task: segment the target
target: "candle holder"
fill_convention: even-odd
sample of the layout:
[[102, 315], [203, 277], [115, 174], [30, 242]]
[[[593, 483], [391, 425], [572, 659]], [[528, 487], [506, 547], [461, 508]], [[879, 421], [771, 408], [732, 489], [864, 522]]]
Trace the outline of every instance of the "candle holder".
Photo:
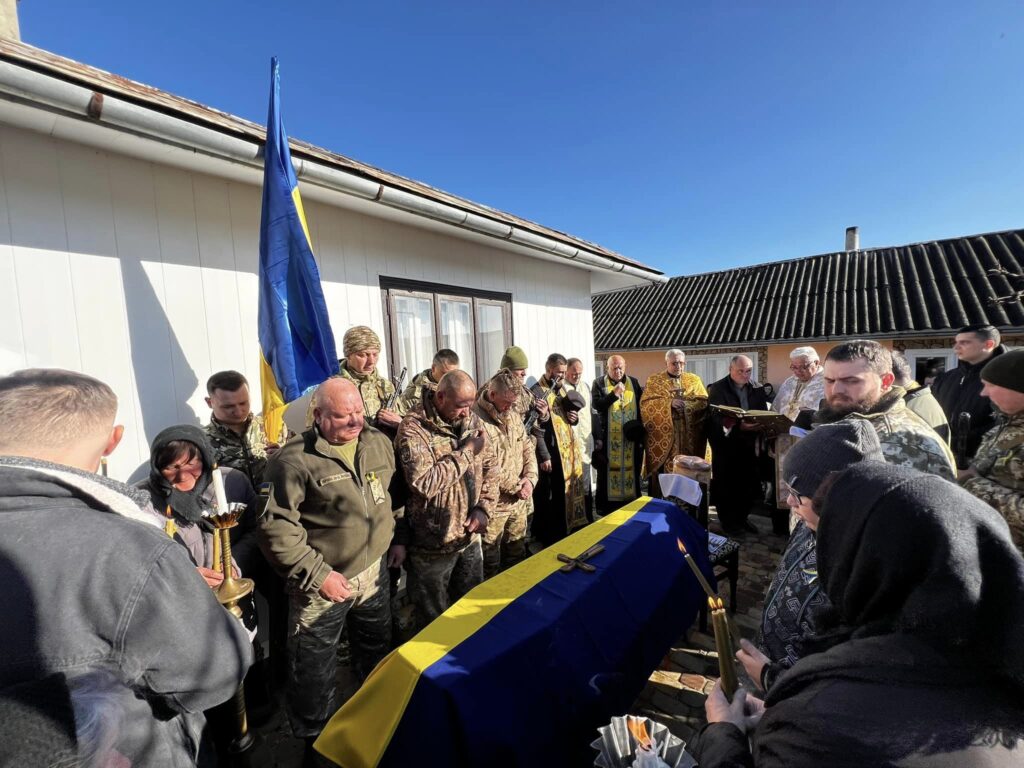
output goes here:
[[230, 530], [238, 524], [238, 520], [247, 507], [244, 503], [230, 503], [226, 512], [210, 513], [205, 517], [214, 529], [214, 536], [216, 537], [220, 556], [214, 566], [224, 574], [224, 579], [216, 591], [218, 601], [236, 617], [241, 618], [242, 612], [239, 601], [254, 591], [253, 579], [233, 577], [233, 572], [231, 555]]
[[[244, 503], [231, 503], [224, 512], [206, 514], [205, 518], [214, 529], [215, 545], [214, 550], [215, 568], [224, 574], [224, 579], [215, 591], [218, 600], [222, 606], [240, 620], [242, 616], [242, 610], [238, 602], [254, 591], [254, 580], [246, 578], [235, 578], [233, 574], [230, 539], [230, 530], [237, 525], [241, 514], [247, 509]], [[237, 755], [249, 752], [255, 746], [255, 739], [248, 727], [244, 688], [244, 681], [239, 686], [233, 698], [235, 708], [236, 728], [236, 735], [229, 748], [231, 753]]]

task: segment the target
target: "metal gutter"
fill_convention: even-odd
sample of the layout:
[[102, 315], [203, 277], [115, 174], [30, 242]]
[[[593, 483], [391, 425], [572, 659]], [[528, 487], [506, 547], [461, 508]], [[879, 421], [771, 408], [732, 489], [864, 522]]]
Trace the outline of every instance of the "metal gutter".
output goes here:
[[[101, 140], [91, 128], [98, 125], [258, 170], [262, 170], [262, 144], [241, 138], [40, 72], [5, 61], [0, 61], [0, 119], [17, 126], [110, 150], [110, 142]], [[417, 216], [525, 247], [544, 255], [574, 262], [584, 269], [605, 271], [642, 279], [652, 283], [666, 283], [669, 278], [527, 230], [498, 221], [309, 159], [300, 157], [293, 160], [297, 178], [348, 196], [386, 206]], [[42, 108], [53, 114], [52, 119], [26, 113], [16, 105]], [[149, 150], [139, 150], [156, 162], [174, 162], [172, 156]]]

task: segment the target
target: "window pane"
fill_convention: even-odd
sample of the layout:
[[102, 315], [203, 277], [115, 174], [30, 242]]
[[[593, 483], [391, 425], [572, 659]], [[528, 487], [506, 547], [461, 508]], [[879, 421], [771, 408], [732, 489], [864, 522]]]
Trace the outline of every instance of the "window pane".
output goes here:
[[460, 368], [471, 375], [475, 375], [475, 359], [472, 320], [471, 301], [446, 298], [439, 298], [440, 318], [440, 347], [454, 350], [460, 358]]
[[394, 299], [398, 354], [398, 370], [391, 372], [396, 376], [400, 373], [401, 367], [408, 367], [407, 382], [419, 371], [429, 368], [435, 351], [433, 302], [428, 298], [401, 295], [395, 294]]
[[477, 332], [480, 339], [481, 359], [481, 376], [488, 377], [497, 371], [506, 346], [505, 341], [506, 337], [504, 325], [505, 314], [501, 305], [478, 303]]

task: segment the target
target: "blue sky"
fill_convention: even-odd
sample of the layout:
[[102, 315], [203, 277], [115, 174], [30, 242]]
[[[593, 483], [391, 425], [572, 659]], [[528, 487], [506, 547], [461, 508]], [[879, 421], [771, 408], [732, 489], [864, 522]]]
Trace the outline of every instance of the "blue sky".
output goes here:
[[1024, 226], [1024, 2], [975, 0], [888, 2], [697, 0], [641, 3], [581, 2], [357, 2], [338, 0], [150, 3], [25, 0], [18, 5], [24, 41], [262, 123], [266, 117], [269, 57], [281, 58], [283, 111], [290, 135], [595, 242], [676, 275], [840, 250], [846, 225], [860, 225], [862, 247], [889, 245]]

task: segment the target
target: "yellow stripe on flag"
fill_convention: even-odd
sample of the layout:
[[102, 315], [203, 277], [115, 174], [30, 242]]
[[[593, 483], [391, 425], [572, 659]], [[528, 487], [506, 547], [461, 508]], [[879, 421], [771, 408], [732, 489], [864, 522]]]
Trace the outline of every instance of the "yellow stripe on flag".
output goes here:
[[298, 185], [292, 191], [291, 195], [299, 219], [306, 237], [307, 243], [312, 250], [312, 242], [310, 236]]
[[317, 751], [344, 768], [375, 768], [383, 756], [408, 704], [421, 674], [492, 620], [498, 613], [564, 565], [557, 557], [558, 552], [580, 554], [596, 544], [629, 520], [650, 501], [650, 497], [641, 497], [476, 587], [442, 614], [445, 620], [436, 620], [382, 660], [351, 699], [338, 711], [324, 729], [314, 745]]
[[260, 358], [260, 377], [262, 400], [262, 411], [265, 433], [272, 440], [276, 441], [277, 437], [282, 434], [283, 426], [283, 419], [286, 406], [272, 369], [261, 351]]

